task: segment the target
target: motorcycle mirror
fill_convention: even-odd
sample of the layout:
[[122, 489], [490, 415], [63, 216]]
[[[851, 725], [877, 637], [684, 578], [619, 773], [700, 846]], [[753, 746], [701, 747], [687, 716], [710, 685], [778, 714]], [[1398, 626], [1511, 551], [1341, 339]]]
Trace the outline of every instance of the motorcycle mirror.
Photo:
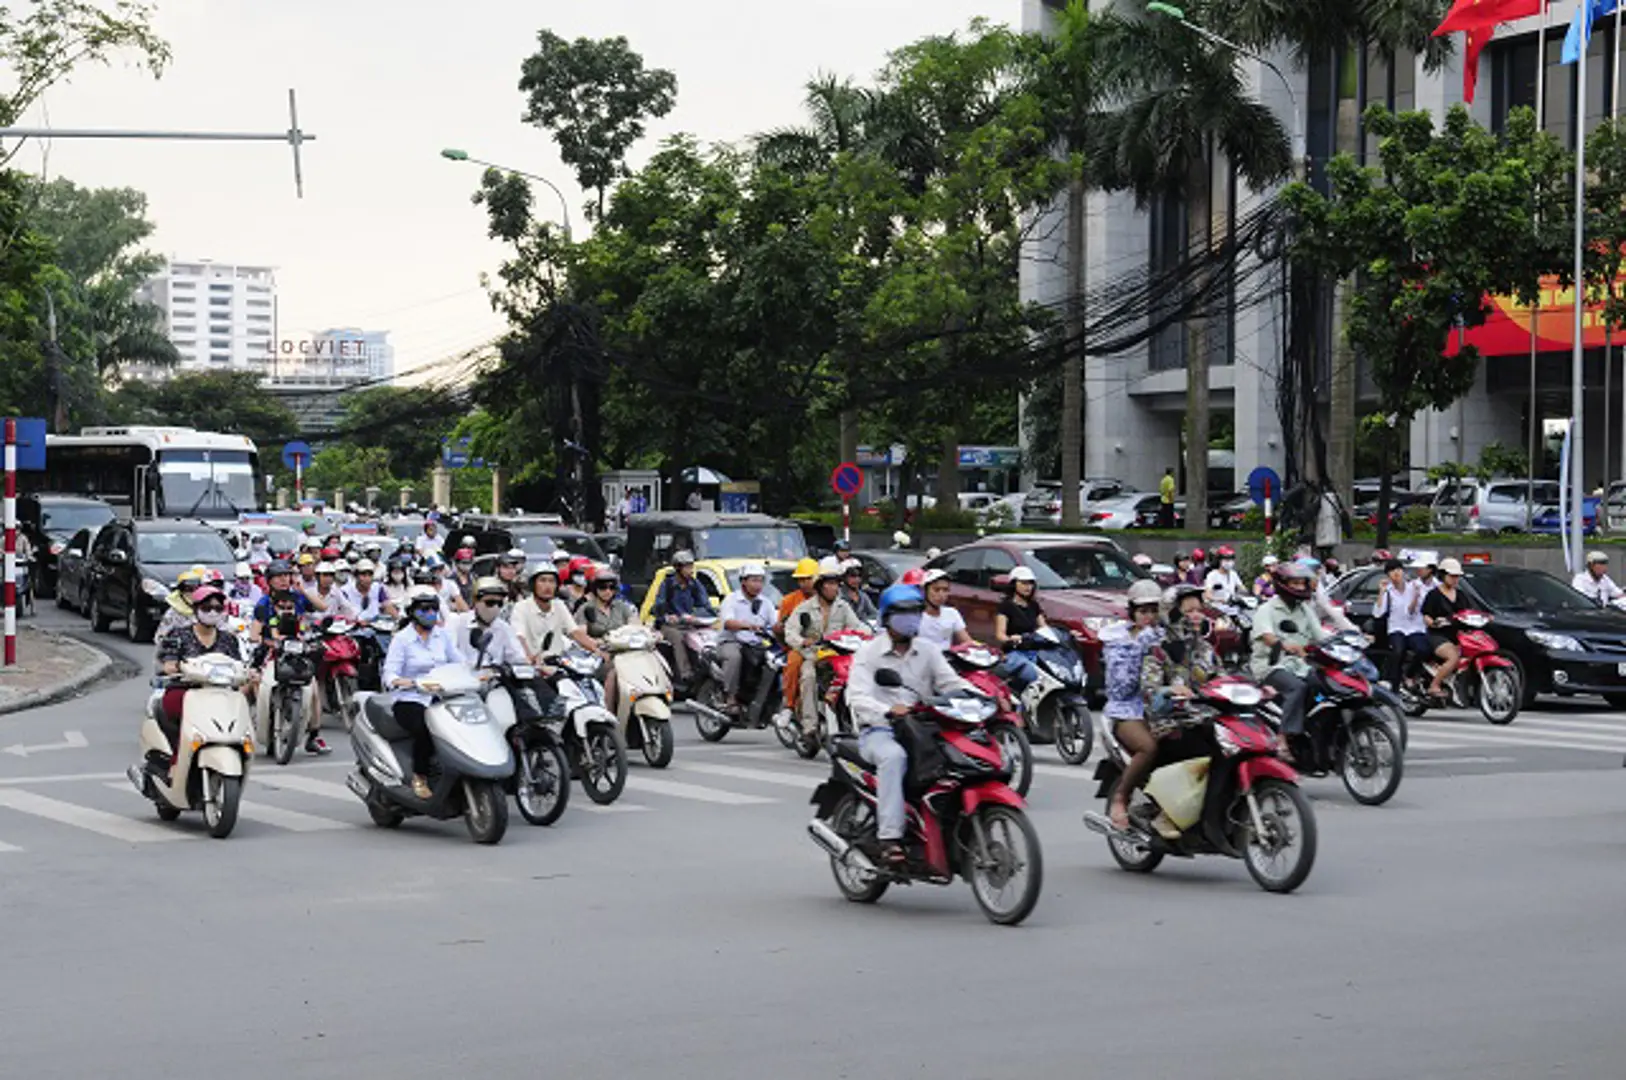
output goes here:
[[890, 668], [881, 668], [876, 672], [875, 681], [878, 686], [890, 688], [901, 688], [903, 684], [902, 676], [895, 670]]
[[1279, 629], [1287, 633], [1297, 633], [1299, 630], [1298, 626], [1291, 620], [1283, 620], [1278, 625]]

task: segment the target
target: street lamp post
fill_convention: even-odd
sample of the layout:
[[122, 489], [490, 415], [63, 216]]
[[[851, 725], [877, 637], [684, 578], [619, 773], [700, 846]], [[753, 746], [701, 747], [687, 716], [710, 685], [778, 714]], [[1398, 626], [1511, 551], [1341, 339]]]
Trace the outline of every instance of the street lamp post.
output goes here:
[[466, 151], [454, 148], [447, 148], [440, 151], [442, 157], [453, 161], [474, 163], [530, 179], [542, 183], [555, 193], [561, 204], [565, 237], [567, 241], [571, 241], [572, 235], [568, 203], [563, 193], [553, 182], [542, 176], [471, 157]]
[[1298, 176], [1302, 179], [1308, 174], [1302, 111], [1296, 94], [1290, 82], [1278, 66], [1259, 52], [1224, 37], [1187, 19], [1184, 10], [1171, 4], [1154, 0], [1145, 6], [1148, 12], [1173, 19], [1204, 39], [1257, 61], [1274, 73], [1281, 82], [1290, 100], [1293, 112], [1293, 156]]

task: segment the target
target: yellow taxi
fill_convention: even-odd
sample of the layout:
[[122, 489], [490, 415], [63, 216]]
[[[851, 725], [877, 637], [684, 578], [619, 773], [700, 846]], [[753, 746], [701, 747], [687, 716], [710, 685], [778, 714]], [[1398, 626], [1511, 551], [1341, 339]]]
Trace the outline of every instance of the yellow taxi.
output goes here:
[[[696, 576], [703, 584], [712, 600], [714, 609], [720, 605], [722, 598], [739, 588], [739, 569], [753, 563], [761, 564], [767, 572], [764, 594], [776, 608], [783, 596], [798, 587], [792, 574], [796, 564], [787, 560], [736, 558], [698, 560], [695, 565]], [[640, 611], [641, 617], [646, 624], [654, 625], [654, 606], [664, 583], [673, 570], [669, 564], [658, 570], [644, 599]]]

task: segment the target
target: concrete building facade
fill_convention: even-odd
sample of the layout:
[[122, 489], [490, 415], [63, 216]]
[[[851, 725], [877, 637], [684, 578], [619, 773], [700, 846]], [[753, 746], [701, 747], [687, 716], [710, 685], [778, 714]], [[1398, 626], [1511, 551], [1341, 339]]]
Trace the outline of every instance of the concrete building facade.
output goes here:
[[[216, 262], [206, 259], [189, 260], [173, 259], [140, 290], [140, 297], [162, 310], [168, 335], [180, 354], [179, 371], [241, 369], [262, 363], [276, 335], [276, 285], [273, 267]], [[131, 371], [136, 377], [152, 377], [157, 372]]]

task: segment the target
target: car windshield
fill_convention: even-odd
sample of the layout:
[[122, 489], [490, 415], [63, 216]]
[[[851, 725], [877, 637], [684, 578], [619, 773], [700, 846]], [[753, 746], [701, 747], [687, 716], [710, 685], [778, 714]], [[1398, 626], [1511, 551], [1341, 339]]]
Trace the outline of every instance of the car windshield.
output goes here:
[[235, 562], [235, 557], [223, 538], [217, 533], [210, 531], [167, 532], [142, 530], [136, 535], [136, 548], [139, 561], [155, 563], [218, 564]]
[[1556, 578], [1537, 571], [1503, 569], [1496, 571], [1476, 571], [1468, 574], [1467, 579], [1472, 588], [1492, 610], [1557, 611], [1596, 608], [1596, 604]]
[[57, 540], [68, 537], [81, 529], [88, 528], [94, 530], [114, 518], [113, 510], [105, 504], [89, 503], [42, 503], [40, 509], [40, 529]]
[[1024, 563], [1034, 571], [1039, 589], [1072, 589], [1087, 588], [1117, 590], [1127, 590], [1131, 583], [1146, 576], [1139, 568], [1116, 551], [1102, 547], [1057, 545], [1034, 549], [1024, 552]]
[[700, 558], [715, 559], [738, 558], [758, 558], [796, 561], [808, 555], [801, 529], [793, 526], [721, 526], [699, 530], [694, 534], [697, 542], [696, 555]]
[[244, 530], [246, 535], [261, 535], [265, 537], [269, 550], [278, 553], [288, 553], [298, 550], [301, 534], [290, 528], [279, 526], [266, 526]]
[[549, 557], [556, 549], [563, 549], [574, 555], [585, 556], [599, 562], [606, 562], [606, 556], [599, 544], [591, 537], [585, 534], [529, 532], [513, 532], [512, 541], [531, 558]]
[[247, 451], [200, 451], [166, 450], [159, 455], [158, 466], [163, 504], [166, 514], [187, 516], [228, 511], [234, 514], [255, 508], [257, 496], [252, 462]]

